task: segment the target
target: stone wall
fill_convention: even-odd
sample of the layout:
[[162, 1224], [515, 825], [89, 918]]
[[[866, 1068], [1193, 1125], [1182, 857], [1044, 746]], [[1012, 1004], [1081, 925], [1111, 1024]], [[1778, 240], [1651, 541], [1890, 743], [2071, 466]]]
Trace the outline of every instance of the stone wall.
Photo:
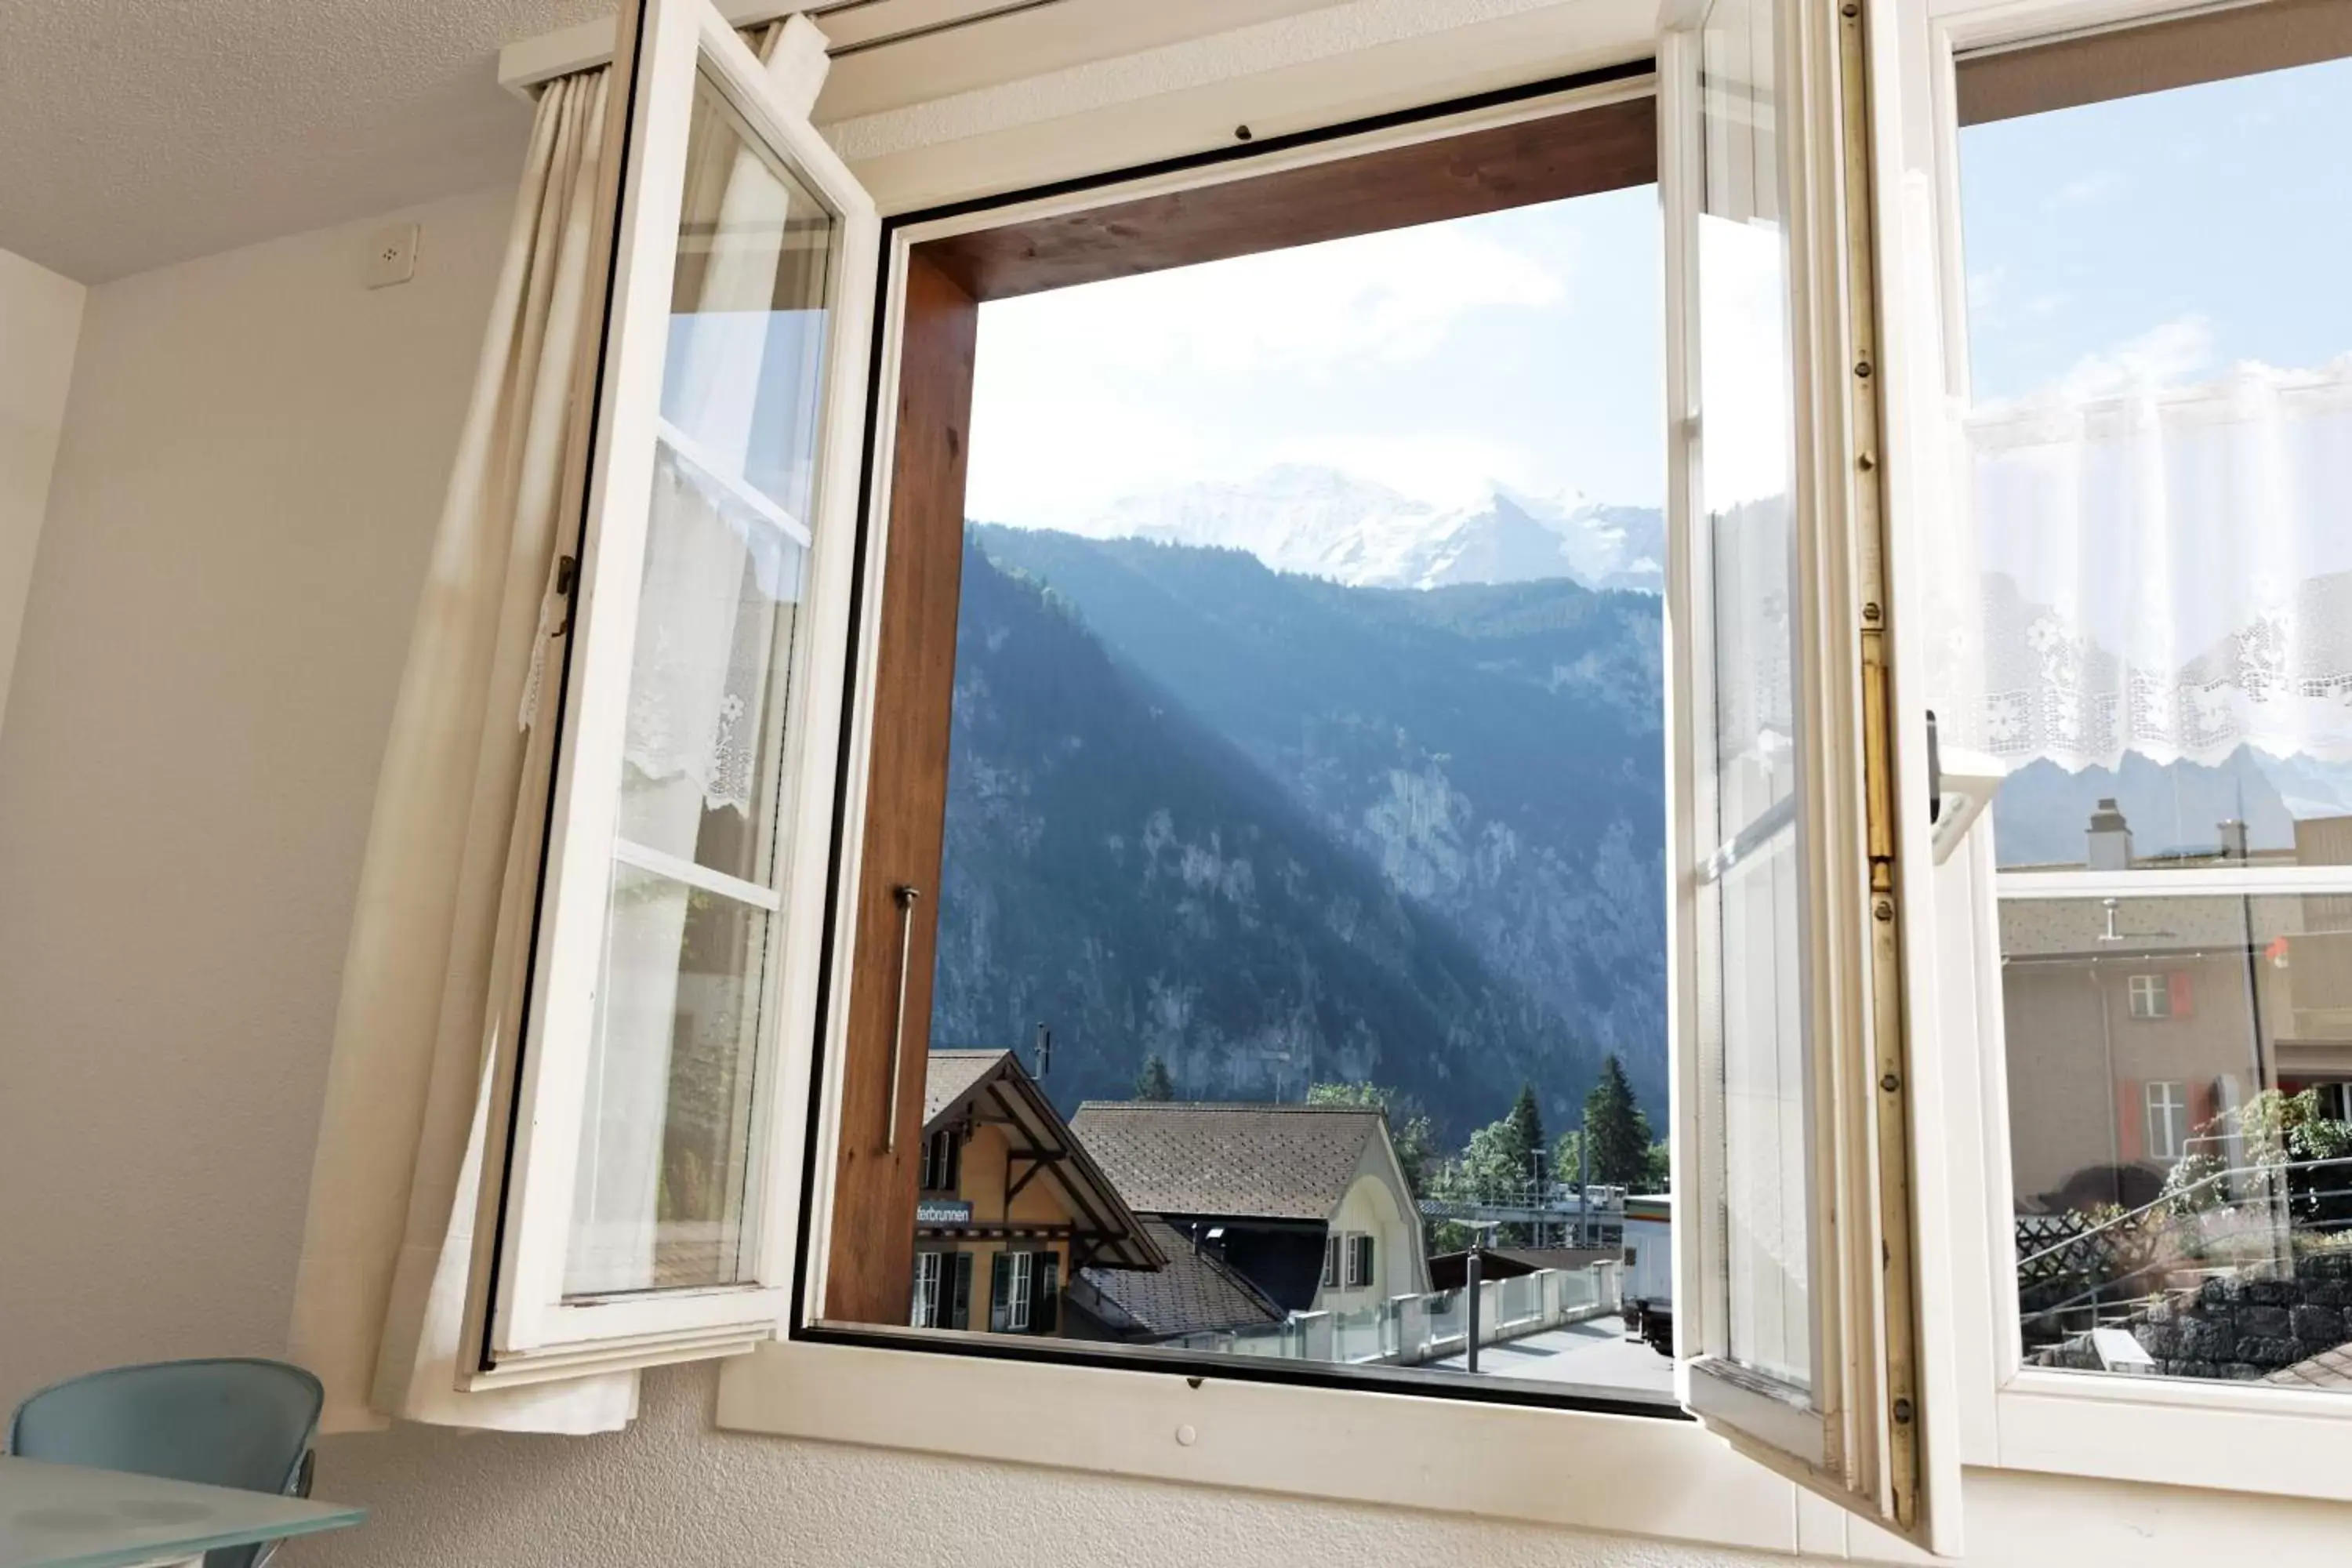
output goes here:
[[[2297, 1260], [2293, 1275], [2242, 1273], [2173, 1290], [2169, 1298], [2114, 1325], [2129, 1331], [2154, 1361], [2155, 1374], [2210, 1379], [2256, 1380], [2346, 1343], [2352, 1331], [2352, 1256], [2334, 1253]], [[2098, 1371], [2099, 1363], [2086, 1334], [2029, 1357], [2032, 1364]]]

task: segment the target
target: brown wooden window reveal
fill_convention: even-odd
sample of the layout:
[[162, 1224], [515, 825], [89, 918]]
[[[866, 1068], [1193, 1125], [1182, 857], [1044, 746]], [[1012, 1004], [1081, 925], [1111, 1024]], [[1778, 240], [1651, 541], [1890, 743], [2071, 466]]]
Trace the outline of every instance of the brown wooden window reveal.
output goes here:
[[[1212, 183], [967, 232], [913, 245], [904, 265], [887, 521], [879, 604], [864, 836], [846, 937], [853, 943], [841, 1080], [829, 1264], [821, 1316], [831, 1322], [880, 1324], [901, 1320], [910, 1298], [917, 1195], [925, 1175], [924, 1102], [952, 708], [968, 447], [980, 303], [992, 300], [1652, 184], [1657, 179], [1655, 100], [1643, 95], [1593, 106], [1533, 112], [1525, 120], [1257, 173], [1227, 164]], [[1058, 1290], [1048, 1290], [1042, 1320], [1052, 1333]], [[1047, 1281], [1059, 1264], [1053, 1254], [1036, 1254]]]

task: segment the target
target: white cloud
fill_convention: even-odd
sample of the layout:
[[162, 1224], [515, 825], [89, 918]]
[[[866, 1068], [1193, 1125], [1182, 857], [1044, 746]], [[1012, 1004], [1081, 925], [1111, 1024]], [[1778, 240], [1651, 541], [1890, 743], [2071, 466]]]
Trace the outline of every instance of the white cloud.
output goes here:
[[1192, 426], [1163, 413], [1118, 398], [1001, 394], [975, 398], [967, 481], [967, 514], [981, 521], [1067, 527], [1114, 495], [1205, 475], [1228, 466], [1224, 455], [1210, 450]]
[[991, 309], [986, 328], [987, 353], [1015, 375], [1022, 362], [1050, 366], [1062, 377], [1087, 363], [1132, 371], [1193, 369], [1223, 374], [1260, 371], [1338, 375], [1360, 363], [1407, 364], [1434, 353], [1461, 319], [1484, 310], [1549, 307], [1566, 297], [1565, 258], [1538, 258], [1458, 226], [1436, 225], [1149, 274], [1001, 302]]
[[2213, 359], [2214, 335], [2210, 322], [2200, 316], [2189, 316], [2159, 324], [2105, 351], [2083, 356], [2043, 394], [2072, 402], [2108, 396], [2140, 388], [2179, 384], [2201, 377]]

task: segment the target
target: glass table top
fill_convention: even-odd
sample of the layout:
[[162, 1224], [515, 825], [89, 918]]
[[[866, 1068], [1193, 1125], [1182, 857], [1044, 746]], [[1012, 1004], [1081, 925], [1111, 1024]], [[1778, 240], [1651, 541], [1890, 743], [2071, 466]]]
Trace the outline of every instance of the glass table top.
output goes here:
[[357, 1525], [365, 1518], [365, 1509], [0, 1455], [0, 1568], [114, 1568], [193, 1557], [205, 1551]]

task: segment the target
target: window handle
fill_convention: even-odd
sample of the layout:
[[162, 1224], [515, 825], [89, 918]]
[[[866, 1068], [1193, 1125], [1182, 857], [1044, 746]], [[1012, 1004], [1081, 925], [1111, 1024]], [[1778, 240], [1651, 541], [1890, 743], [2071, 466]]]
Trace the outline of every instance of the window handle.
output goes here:
[[886, 1152], [896, 1151], [897, 1110], [901, 1087], [903, 1044], [908, 980], [911, 960], [911, 937], [914, 910], [920, 896], [919, 888], [903, 883], [894, 888], [892, 896], [899, 910], [899, 963], [897, 998], [890, 1049], [889, 1093], [885, 1110], [886, 1134], [884, 1147]]
[[1942, 744], [1935, 714], [1927, 713], [1927, 763], [1929, 773], [1931, 844], [1934, 863], [1942, 866], [1955, 854], [1979, 816], [1989, 807], [2007, 771], [2005, 763], [1992, 756]]

